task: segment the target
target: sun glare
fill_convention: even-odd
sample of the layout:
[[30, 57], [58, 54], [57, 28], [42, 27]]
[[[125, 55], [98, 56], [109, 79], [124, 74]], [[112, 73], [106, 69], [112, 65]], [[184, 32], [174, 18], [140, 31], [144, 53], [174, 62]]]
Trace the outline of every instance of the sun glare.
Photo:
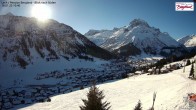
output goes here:
[[31, 11], [31, 15], [36, 18], [40, 21], [45, 21], [51, 17], [51, 10], [48, 6], [44, 5], [34, 5]]

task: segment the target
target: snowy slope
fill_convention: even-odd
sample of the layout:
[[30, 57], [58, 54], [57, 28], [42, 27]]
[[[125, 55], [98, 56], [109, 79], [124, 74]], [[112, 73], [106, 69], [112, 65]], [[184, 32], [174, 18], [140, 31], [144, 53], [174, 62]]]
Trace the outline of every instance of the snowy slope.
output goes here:
[[40, 73], [49, 72], [57, 70], [61, 71], [65, 69], [78, 68], [99, 68], [101, 64], [109, 62], [107, 60], [114, 56], [108, 52], [97, 46], [92, 42], [69, 26], [58, 22], [54, 20], [49, 20], [46, 22], [40, 22], [34, 18], [28, 18], [19, 16], [15, 16], [10, 13], [6, 15], [0, 15], [0, 86], [8, 87], [15, 86], [13, 83], [20, 80], [20, 85], [37, 84], [56, 84], [60, 80], [50, 79], [41, 81], [37, 81], [34, 79], [36, 75]]
[[58, 83], [63, 81], [65, 83], [70, 80], [67, 79], [68, 76], [61, 78], [47, 78], [42, 80], [38, 80], [34, 79], [39, 75], [37, 74], [49, 73], [53, 71], [60, 71], [61, 73], [65, 73], [64, 69], [68, 69], [70, 70], [74, 68], [74, 69], [81, 68], [89, 68], [99, 70], [103, 70], [100, 68], [104, 68], [100, 65], [103, 64], [110, 63], [107, 61], [95, 58], [93, 62], [91, 61], [87, 61], [80, 59], [76, 58], [74, 59], [70, 59], [70, 61], [68, 61], [65, 59], [61, 58], [61, 59], [49, 62], [43, 60], [39, 60], [35, 61], [32, 65], [29, 65], [24, 69], [16, 67], [10, 67], [10, 63], [9, 62], [3, 63], [0, 66], [1, 70], [0, 71], [0, 83], [1, 87], [5, 88], [14, 87], [22, 87], [28, 85], [44, 85], [42, 84], [49, 85], [53, 85], [58, 84]]
[[179, 42], [182, 44], [183, 44], [187, 47], [195, 47], [196, 45], [196, 35], [189, 35], [191, 36], [186, 36], [177, 40]]
[[184, 47], [174, 39], [167, 33], [165, 33], [161, 32], [158, 28], [151, 27], [146, 21], [139, 19], [134, 19], [129, 25], [124, 27], [118, 28], [116, 28], [113, 30], [97, 31], [92, 34], [88, 34], [92, 32], [90, 31], [85, 34], [86, 38], [87, 36], [92, 41], [103, 48], [108, 50], [111, 51], [115, 51], [116, 53], [120, 53], [129, 51], [130, 48], [135, 51], [130, 52], [130, 55], [140, 54], [143, 52], [150, 54], [159, 54], [164, 47], [175, 47], [173, 48], [180, 47]]
[[[189, 74], [190, 68], [190, 66], [186, 68], [186, 72], [182, 73], [183, 69], [176, 70], [172, 72], [167, 74], [157, 75], [145, 75], [147, 74], [131, 77], [127, 79], [120, 80], [99, 85], [99, 88], [104, 91], [105, 97], [107, 101], [111, 102], [112, 110], [129, 110], [133, 109], [138, 101], [139, 100], [141, 100], [143, 109], [145, 110], [150, 108], [152, 105], [152, 101], [153, 93], [157, 91], [157, 95], [154, 109], [157, 110], [180, 110], [181, 107], [187, 107], [183, 101], [183, 97], [188, 95], [186, 94], [189, 93], [195, 93], [196, 91], [196, 82], [187, 78]], [[38, 103], [30, 106], [24, 107], [24, 106], [13, 109], [28, 110], [33, 110], [37, 109], [44, 110], [63, 110], [61, 109], [70, 110], [79, 110], [79, 106], [84, 104], [83, 103], [81, 99], [86, 98], [86, 94], [88, 91], [88, 89], [83, 89], [85, 90], [80, 90], [70, 93], [52, 97], [52, 101], [50, 102], [42, 103]]]
[[106, 40], [107, 40], [109, 36], [113, 36], [111, 35], [118, 29], [114, 28], [113, 30], [99, 30], [101, 31], [97, 30], [90, 30], [86, 33], [83, 35], [88, 36], [90, 37], [88, 37], [89, 39], [90, 40], [96, 44], [99, 45], [103, 44], [105, 41]]

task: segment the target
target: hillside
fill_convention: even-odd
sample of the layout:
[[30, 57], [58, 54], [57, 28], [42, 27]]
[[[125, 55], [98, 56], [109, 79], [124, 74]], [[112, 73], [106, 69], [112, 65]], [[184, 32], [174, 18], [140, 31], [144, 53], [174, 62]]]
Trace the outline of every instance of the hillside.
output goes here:
[[[5, 15], [0, 15], [0, 86], [6, 87], [19, 86], [23, 86], [31, 84], [54, 84], [59, 83], [60, 79], [49, 79], [40, 81], [36, 81], [35, 78], [41, 74], [57, 71], [62, 73], [68, 69], [69, 70], [79, 68], [88, 68], [100, 70], [102, 64], [111, 63], [107, 60], [114, 58], [114, 55], [107, 51], [99, 47], [89, 40], [84, 36], [69, 26], [58, 22], [54, 20], [49, 20], [45, 22], [40, 22], [34, 18], [30, 18], [19, 16], [15, 16], [9, 13]], [[64, 79], [65, 83], [68, 80]]]
[[[126, 79], [115, 81], [110, 82], [102, 84], [99, 85], [99, 89], [104, 90], [104, 93], [106, 97], [105, 99], [110, 102], [111, 102], [112, 110], [128, 110], [128, 109], [132, 110], [135, 106], [139, 99], [140, 101], [141, 99], [143, 109], [145, 110], [151, 107], [153, 94], [155, 92], [157, 92], [157, 96], [155, 104], [155, 110], [178, 110], [182, 107], [187, 107], [187, 106], [183, 101], [183, 97], [188, 95], [186, 94], [188, 93], [192, 93], [196, 92], [196, 82], [187, 78], [190, 70], [190, 66], [188, 66], [185, 73], [182, 73], [183, 69], [176, 70], [172, 72], [167, 74], [157, 75], [145, 75], [147, 74], [136, 76], [130, 77]], [[87, 88], [83, 90], [80, 90], [70, 93], [52, 97], [52, 101], [50, 102], [43, 103], [39, 103], [29, 106], [24, 107], [24, 106], [13, 109], [27, 110], [31, 109], [52, 110], [60, 110], [64, 109], [69, 110], [79, 110], [79, 106], [83, 104], [81, 99], [86, 98], [86, 93], [88, 92], [88, 88]]]

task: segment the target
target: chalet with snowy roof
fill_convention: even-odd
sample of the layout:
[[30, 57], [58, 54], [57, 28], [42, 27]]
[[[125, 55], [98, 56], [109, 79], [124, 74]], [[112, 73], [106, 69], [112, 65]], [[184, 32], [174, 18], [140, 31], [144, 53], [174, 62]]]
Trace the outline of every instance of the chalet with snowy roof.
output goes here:
[[137, 71], [133, 74], [140, 75], [145, 73], [142, 71]]
[[169, 69], [165, 67], [164, 67], [162, 68], [161, 69], [161, 73], [168, 73], [169, 71]]

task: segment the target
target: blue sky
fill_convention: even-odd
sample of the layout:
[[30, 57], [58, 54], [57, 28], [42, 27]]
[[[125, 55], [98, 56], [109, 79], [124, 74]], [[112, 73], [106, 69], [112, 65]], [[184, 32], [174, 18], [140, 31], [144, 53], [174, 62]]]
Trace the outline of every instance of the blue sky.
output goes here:
[[[196, 10], [192, 12], [175, 12], [175, 2], [191, 2], [194, 0], [52, 0], [57, 3], [53, 5], [48, 5], [52, 10], [52, 16], [51, 18], [71, 26], [76, 30], [83, 34], [90, 29], [112, 29], [115, 27], [122, 27], [129, 24], [133, 19], [138, 18], [142, 19], [148, 22], [151, 26], [159, 28], [163, 32], [168, 32], [173, 38], [177, 39], [184, 36], [192, 34], [196, 34]], [[16, 15], [25, 16], [31, 16], [30, 12], [33, 5], [24, 5], [20, 7], [12, 7], [6, 8], [4, 7], [0, 7], [0, 14], [4, 14], [8, 12], [11, 12]], [[31, 0], [21, 0], [24, 1], [33, 1]], [[36, 0], [39, 1], [41, 0]], [[47, 1], [49, 0], [44, 0]]]

